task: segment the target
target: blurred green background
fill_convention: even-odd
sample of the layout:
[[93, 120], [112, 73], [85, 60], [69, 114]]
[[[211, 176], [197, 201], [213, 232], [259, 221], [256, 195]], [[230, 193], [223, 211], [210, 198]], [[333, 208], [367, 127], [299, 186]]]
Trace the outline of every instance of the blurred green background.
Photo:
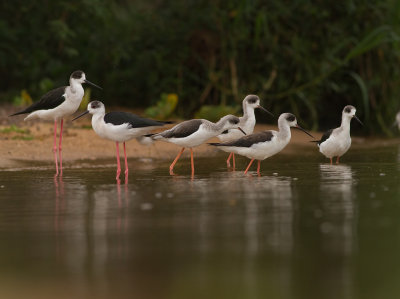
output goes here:
[[[192, 117], [205, 105], [219, 105], [231, 107], [231, 111], [240, 111], [240, 104], [245, 94], [254, 93], [262, 97], [263, 105], [276, 115], [288, 111], [295, 113], [306, 128], [323, 129], [339, 123], [341, 111], [346, 104], [353, 104], [366, 127], [355, 129], [364, 134], [390, 134], [395, 114], [399, 108], [400, 82], [399, 70], [400, 0], [335, 1], [279, 0], [262, 1], [226, 0], [123, 1], [91, 0], [33, 1], [1, 1], [0, 6], [0, 103], [9, 103], [28, 94], [35, 102], [46, 91], [59, 85], [66, 85], [71, 72], [77, 69], [85, 71], [88, 79], [105, 88], [102, 92], [92, 90], [91, 98], [103, 101], [106, 105], [136, 108], [157, 107], [157, 103], [172, 94], [178, 98], [175, 114], [180, 117]], [[268, 117], [259, 117], [260, 121], [276, 122]]]

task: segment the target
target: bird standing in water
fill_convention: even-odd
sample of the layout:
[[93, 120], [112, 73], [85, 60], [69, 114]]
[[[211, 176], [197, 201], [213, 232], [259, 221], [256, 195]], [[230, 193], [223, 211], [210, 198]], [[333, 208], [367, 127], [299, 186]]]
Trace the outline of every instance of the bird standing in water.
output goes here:
[[356, 107], [349, 105], [344, 107], [342, 113], [342, 117], [341, 126], [337, 128], [329, 130], [323, 134], [320, 140], [311, 142], [316, 142], [319, 147], [319, 151], [328, 158], [330, 159], [330, 163], [332, 166], [332, 159], [337, 156], [336, 164], [339, 164], [339, 160], [341, 156], [345, 154], [351, 146], [350, 125], [352, 118], [356, 119], [361, 125], [363, 125], [361, 121], [357, 118], [356, 113]]
[[220, 149], [227, 152], [233, 152], [240, 155], [245, 156], [251, 160], [244, 173], [247, 174], [248, 171], [254, 160], [258, 160], [257, 173], [260, 176], [260, 162], [265, 159], [274, 155], [281, 151], [289, 142], [291, 138], [291, 132], [290, 127], [294, 127], [301, 130], [313, 138], [314, 137], [298, 125], [296, 118], [292, 113], [282, 113], [278, 120], [278, 125], [279, 131], [270, 130], [245, 136], [233, 141], [221, 143], [210, 143], [210, 145], [216, 146]]
[[126, 112], [113, 112], [105, 113], [105, 107], [103, 103], [99, 101], [93, 101], [88, 104], [87, 111], [74, 118], [73, 121], [83, 116], [88, 113], [92, 114], [92, 126], [97, 135], [103, 138], [117, 142], [116, 143], [117, 165], [117, 171], [116, 178], [118, 181], [121, 171], [119, 149], [119, 142], [123, 142], [125, 163], [125, 181], [127, 181], [128, 173], [129, 172], [128, 167], [125, 142], [136, 137], [140, 142], [142, 138], [149, 138], [144, 136], [153, 130], [171, 122], [157, 121], [140, 117], [134, 114]]
[[192, 148], [202, 144], [209, 139], [217, 136], [226, 130], [233, 129], [240, 129], [244, 135], [245, 133], [239, 126], [240, 121], [238, 117], [231, 115], [226, 115], [220, 119], [217, 123], [214, 123], [204, 119], [193, 119], [182, 122], [170, 129], [154, 135], [151, 137], [155, 140], [167, 141], [183, 147], [170, 166], [170, 174], [173, 175], [173, 169], [178, 160], [186, 147], [190, 148], [191, 156], [191, 173], [194, 177], [194, 169], [193, 152]]
[[[51, 90], [44, 95], [43, 95], [41, 99], [25, 109], [9, 116], [12, 116], [29, 113], [29, 114], [24, 120], [36, 119], [37, 118], [45, 120], [50, 120], [54, 121], [54, 141], [53, 146], [54, 158], [56, 166], [56, 172], [55, 176], [62, 175], [62, 144], [63, 122], [63, 118], [76, 112], [80, 105], [84, 94], [84, 90], [82, 84], [86, 83], [98, 88], [102, 90], [102, 88], [91, 82], [86, 79], [86, 74], [82, 71], [74, 71], [71, 75], [69, 81], [69, 86], [64, 86]], [[57, 123], [60, 119], [60, 125], [59, 144], [57, 149]], [[58, 149], [60, 164], [60, 173], [59, 171], [57, 159], [57, 151]]]
[[[244, 99], [242, 103], [243, 111], [243, 116], [238, 118], [240, 121], [239, 125], [247, 135], [253, 134], [255, 123], [256, 125], [256, 120], [254, 110], [257, 109], [261, 109], [272, 116], [274, 115], [266, 109], [260, 105], [260, 98], [256, 95], [247, 95]], [[243, 134], [238, 130], [231, 129], [225, 131], [221, 134], [217, 136], [222, 143], [232, 141], [243, 137]], [[234, 152], [231, 152], [228, 157], [227, 161], [227, 166], [230, 167], [230, 159], [232, 158], [233, 165], [233, 169], [235, 169], [235, 159]]]

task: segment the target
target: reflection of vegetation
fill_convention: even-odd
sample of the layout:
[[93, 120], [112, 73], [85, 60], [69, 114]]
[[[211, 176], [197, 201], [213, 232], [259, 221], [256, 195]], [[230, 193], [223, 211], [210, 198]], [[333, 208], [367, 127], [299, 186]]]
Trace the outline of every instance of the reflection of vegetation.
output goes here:
[[18, 127], [15, 125], [11, 125], [11, 126], [4, 128], [0, 129], [0, 133], [8, 135], [11, 135], [11, 139], [29, 140], [33, 140], [34, 138], [31, 134], [30, 136], [30, 131], [27, 129], [22, 129]]
[[[358, 109], [357, 113], [366, 125], [364, 129], [371, 133], [384, 132], [391, 123], [399, 106], [400, 88], [399, 52], [400, 6], [395, 0], [345, 1], [249, 1], [245, 0], [149, 1], [60, 0], [54, 1], [32, 1], [28, 2], [4, 1], [0, 3], [0, 37], [2, 44], [0, 51], [1, 70], [5, 79], [0, 82], [0, 90], [7, 90], [7, 94], [0, 94], [0, 101], [9, 101], [26, 88], [35, 100], [48, 88], [67, 83], [67, 78], [74, 69], [83, 69], [90, 80], [103, 86], [104, 92], [94, 91], [106, 105], [146, 106], [155, 105], [162, 93], [176, 93], [180, 99], [176, 112], [182, 116], [190, 117], [204, 105], [219, 105], [238, 106], [246, 94], [256, 93], [264, 100], [263, 104], [277, 115], [285, 111], [293, 111], [307, 127], [316, 127], [339, 122], [340, 113], [344, 105], [353, 103]], [[21, 48], [21, 41], [30, 46]]]

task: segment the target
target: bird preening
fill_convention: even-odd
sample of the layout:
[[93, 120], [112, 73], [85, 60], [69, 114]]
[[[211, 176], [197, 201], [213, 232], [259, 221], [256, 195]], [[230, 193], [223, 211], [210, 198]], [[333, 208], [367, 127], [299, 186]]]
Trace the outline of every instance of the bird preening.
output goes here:
[[[125, 168], [125, 181], [127, 182], [129, 171], [126, 149], [126, 142], [134, 138], [142, 144], [150, 144], [156, 141], [165, 141], [182, 147], [169, 168], [169, 173], [174, 176], [174, 167], [186, 148], [190, 149], [191, 163], [191, 176], [195, 175], [193, 148], [205, 143], [210, 139], [216, 137], [221, 141], [219, 143], [213, 142], [208, 144], [230, 154], [226, 162], [229, 169], [231, 159], [234, 171], [236, 165], [235, 154], [249, 158], [250, 162], [243, 173], [247, 174], [253, 162], [257, 160], [257, 174], [260, 175], [261, 161], [266, 159], [282, 151], [287, 145], [291, 138], [291, 128], [296, 128], [313, 138], [310, 133], [298, 125], [296, 116], [290, 113], [282, 113], [278, 119], [278, 131], [270, 130], [254, 133], [256, 121], [254, 110], [260, 109], [273, 117], [273, 114], [260, 104], [261, 100], [257, 95], [249, 94], [242, 100], [243, 115], [239, 117], [232, 115], [227, 115], [214, 123], [205, 119], [193, 119], [184, 121], [172, 127], [157, 133], [153, 133], [154, 129], [159, 129], [173, 122], [148, 119], [128, 112], [120, 111], [112, 111], [107, 113], [104, 104], [99, 101], [91, 101], [88, 105], [86, 111], [75, 117], [73, 121], [89, 113], [92, 117], [91, 122], [93, 130], [99, 137], [113, 141], [116, 145], [117, 168], [116, 179], [119, 180], [121, 169], [119, 150], [119, 143], [123, 143]], [[62, 159], [62, 139], [64, 118], [73, 115], [78, 109], [84, 95], [84, 90], [82, 84], [88, 84], [99, 89], [103, 88], [87, 80], [84, 71], [74, 71], [70, 76], [68, 85], [51, 90], [42, 96], [39, 100], [23, 110], [10, 115], [28, 114], [23, 120], [39, 119], [54, 121], [54, 135], [53, 150], [56, 169], [55, 177], [63, 174]], [[328, 131], [318, 140], [310, 141], [317, 143], [320, 152], [329, 159], [332, 165], [332, 158], [337, 157], [336, 162], [348, 151], [351, 145], [350, 128], [350, 123], [353, 118], [362, 124], [356, 115], [356, 107], [348, 105], [343, 108], [340, 127]], [[57, 147], [57, 122], [60, 121], [59, 143]]]

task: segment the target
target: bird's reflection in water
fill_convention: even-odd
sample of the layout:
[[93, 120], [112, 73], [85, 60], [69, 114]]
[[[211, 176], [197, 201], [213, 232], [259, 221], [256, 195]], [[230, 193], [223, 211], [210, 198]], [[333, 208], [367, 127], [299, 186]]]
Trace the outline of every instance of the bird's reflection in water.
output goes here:
[[[320, 164], [320, 174], [321, 178], [320, 189], [320, 198], [321, 210], [318, 212], [321, 219], [320, 226], [321, 239], [323, 250], [329, 255], [342, 258], [338, 259], [344, 263], [346, 258], [350, 258], [355, 250], [357, 235], [357, 209], [354, 195], [356, 183], [355, 175], [350, 165], [338, 165]], [[342, 289], [341, 298], [350, 298], [354, 295], [351, 287], [352, 283], [352, 272], [350, 267], [338, 263], [337, 267], [331, 267], [326, 276], [339, 277], [343, 278], [333, 283], [335, 289]]]

